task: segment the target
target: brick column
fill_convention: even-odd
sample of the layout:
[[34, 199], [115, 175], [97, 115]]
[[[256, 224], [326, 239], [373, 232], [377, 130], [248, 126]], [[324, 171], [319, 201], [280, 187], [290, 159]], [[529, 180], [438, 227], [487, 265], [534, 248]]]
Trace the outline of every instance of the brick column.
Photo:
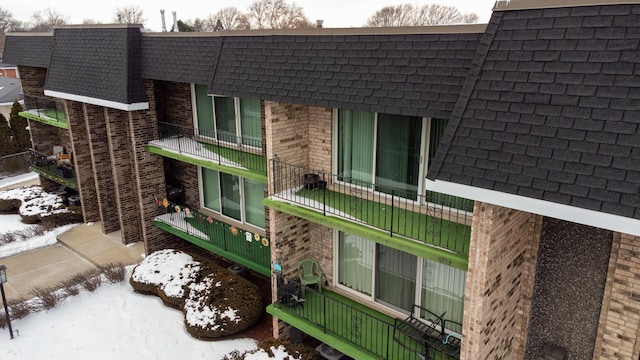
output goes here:
[[614, 236], [601, 312], [598, 332], [593, 359], [597, 360], [612, 359], [638, 359], [640, 355], [640, 344], [637, 340], [640, 336], [640, 237], [626, 234], [615, 234]]
[[490, 359], [523, 359], [526, 337], [541, 228], [542, 217], [537, 215], [476, 201], [474, 208], [465, 301], [461, 360]]
[[137, 190], [135, 200], [138, 206], [138, 213], [137, 217], [142, 225], [140, 231], [147, 253], [160, 249], [166, 248], [176, 241], [175, 237], [153, 226], [153, 221], [160, 211], [155, 201], [155, 197], [160, 197], [166, 195], [166, 186], [163, 157], [148, 153], [143, 149], [150, 141], [157, 138], [158, 132], [156, 106], [156, 93], [154, 81], [145, 81], [145, 88], [149, 105], [149, 109], [129, 113], [129, 132], [130, 146], [132, 151], [133, 179]]
[[68, 131], [71, 141], [71, 148], [72, 156], [81, 203], [82, 211], [85, 222], [91, 222], [100, 220], [95, 182], [94, 178], [92, 160], [90, 152], [89, 139], [86, 135], [87, 131], [84, 113], [84, 109], [82, 103], [64, 100], [68, 126]]
[[110, 156], [110, 160], [112, 167], [112, 176], [114, 181], [115, 197], [115, 203], [118, 213], [118, 219], [122, 233], [123, 243], [129, 243], [143, 240], [140, 227], [141, 221], [138, 203], [138, 184], [135, 180], [134, 151], [129, 127], [130, 113], [125, 111], [112, 109], [106, 109], [106, 114], [105, 116]]
[[84, 104], [86, 132], [89, 143], [91, 161], [94, 165], [92, 169], [93, 173], [94, 184], [96, 192], [96, 200], [103, 232], [110, 233], [120, 229], [120, 224], [117, 209], [115, 205], [115, 197], [113, 179], [113, 174], [111, 170], [111, 159], [109, 155], [108, 138], [105, 123], [105, 111], [104, 107], [88, 104]]

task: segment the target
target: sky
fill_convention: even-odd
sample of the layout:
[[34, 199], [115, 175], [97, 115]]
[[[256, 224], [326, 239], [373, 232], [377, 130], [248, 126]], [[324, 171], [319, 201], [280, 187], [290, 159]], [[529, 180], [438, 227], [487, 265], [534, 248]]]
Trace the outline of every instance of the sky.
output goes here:
[[[257, 349], [257, 342], [250, 338], [241, 338], [232, 340], [202, 341], [195, 339], [186, 332], [183, 312], [165, 306], [159, 297], [135, 293], [127, 281], [134, 267], [128, 267], [124, 282], [109, 284], [105, 281], [94, 293], [82, 289], [78, 295], [68, 297], [53, 309], [34, 312], [21, 319], [11, 320], [14, 338], [10, 338], [8, 328], [0, 329], [0, 360], [48, 359], [53, 360], [86, 359], [100, 360], [127, 359], [219, 359], [234, 350], [244, 351]], [[0, 215], [0, 233], [25, 229], [30, 226], [22, 223], [19, 215]], [[55, 242], [55, 235], [73, 225], [68, 225], [37, 238], [29, 239], [21, 245], [22, 252], [52, 244], [39, 239], [44, 237]], [[272, 358], [262, 350], [247, 358], [251, 360], [288, 360], [293, 359], [284, 351], [276, 349]], [[157, 279], [153, 267], [135, 271], [139, 278]], [[16, 249], [10, 245], [0, 246], [0, 258], [14, 254]], [[5, 184], [16, 180], [11, 178], [0, 181]], [[0, 307], [0, 315], [4, 317], [4, 310]]]
[[[34, 12], [40, 11], [51, 8], [68, 17], [71, 23], [77, 24], [86, 19], [91, 19], [103, 23], [108, 23], [112, 22], [116, 8], [130, 6], [134, 4], [140, 6], [146, 19], [146, 27], [152, 31], [162, 31], [160, 10], [164, 8], [167, 25], [170, 29], [172, 22], [172, 12], [176, 10], [177, 18], [183, 21], [196, 18], [204, 18], [208, 15], [226, 7], [234, 6], [243, 11], [255, 0], [237, 0], [225, 3], [215, 1], [206, 6], [201, 2], [190, 1], [186, 2], [165, 0], [113, 1], [100, 1], [88, 3], [83, 0], [61, 0], [54, 2], [47, 0], [33, 0], [29, 1], [16, 1], [3, 4], [2, 8], [11, 12], [15, 19], [25, 22], [29, 22]], [[438, 3], [442, 5], [454, 6], [464, 13], [475, 12], [479, 17], [479, 23], [485, 23], [489, 21], [495, 0], [451, 0], [429, 1], [421, 0], [415, 1], [405, 0], [297, 0], [294, 2], [303, 8], [307, 17], [312, 21], [322, 19], [325, 27], [337, 28], [342, 27], [358, 27], [363, 25], [369, 17], [382, 7], [407, 3], [422, 4]]]

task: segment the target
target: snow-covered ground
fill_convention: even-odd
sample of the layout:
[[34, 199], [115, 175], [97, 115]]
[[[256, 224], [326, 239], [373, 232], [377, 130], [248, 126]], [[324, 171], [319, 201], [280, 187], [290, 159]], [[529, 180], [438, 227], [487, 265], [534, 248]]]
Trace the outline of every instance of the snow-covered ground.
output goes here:
[[39, 178], [39, 174], [32, 172], [4, 179], [0, 179], [0, 189], [10, 188], [19, 184], [35, 181]]
[[[46, 359], [51, 360], [102, 359], [220, 359], [236, 349], [241, 352], [258, 349], [256, 341], [248, 338], [230, 340], [202, 341], [195, 339], [186, 332], [183, 312], [165, 306], [159, 297], [136, 294], [126, 280], [119, 284], [104, 284], [93, 293], [82, 289], [79, 295], [69, 297], [53, 309], [32, 313], [24, 318], [12, 321], [15, 338], [10, 340], [8, 328], [0, 329], [0, 360], [19, 360]], [[68, 230], [73, 224], [13, 246], [18, 252], [55, 243], [55, 232]], [[0, 233], [24, 229], [30, 226], [21, 223], [18, 215], [0, 215]], [[294, 359], [281, 348], [274, 351], [276, 357], [271, 357], [261, 350], [246, 358], [252, 360], [275, 359]], [[8, 256], [10, 244], [0, 247], [0, 257]], [[128, 267], [126, 279], [131, 275], [132, 267]], [[4, 311], [0, 307], [0, 315], [4, 317]]]

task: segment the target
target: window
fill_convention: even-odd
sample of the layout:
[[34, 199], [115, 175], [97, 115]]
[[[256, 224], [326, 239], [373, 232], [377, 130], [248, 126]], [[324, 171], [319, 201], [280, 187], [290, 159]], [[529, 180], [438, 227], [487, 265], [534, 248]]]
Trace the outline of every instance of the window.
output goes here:
[[413, 304], [418, 303], [436, 313], [441, 314], [446, 311], [446, 319], [462, 323], [466, 277], [466, 271], [407, 253], [343, 232], [337, 232], [337, 275], [338, 285], [371, 300], [401, 311], [411, 311]]
[[264, 207], [261, 202], [264, 197], [264, 184], [232, 175], [201, 167], [200, 178], [202, 202], [204, 208], [241, 222], [250, 224], [261, 228], [265, 228], [265, 212]]
[[214, 138], [232, 144], [240, 144], [258, 148], [262, 148], [261, 106], [260, 100], [217, 96], [209, 96], [206, 86], [196, 84], [193, 86], [194, 112], [196, 125], [200, 135]]
[[[341, 181], [371, 188], [384, 193], [392, 193], [415, 200], [421, 189], [425, 166], [422, 154], [429, 148], [436, 148], [442, 134], [429, 130], [434, 129], [439, 130], [446, 128], [446, 121], [438, 119], [427, 119], [416, 117], [373, 113], [349, 110], [338, 110], [336, 118], [337, 139], [336, 164], [338, 175]], [[427, 133], [432, 134], [431, 140]]]

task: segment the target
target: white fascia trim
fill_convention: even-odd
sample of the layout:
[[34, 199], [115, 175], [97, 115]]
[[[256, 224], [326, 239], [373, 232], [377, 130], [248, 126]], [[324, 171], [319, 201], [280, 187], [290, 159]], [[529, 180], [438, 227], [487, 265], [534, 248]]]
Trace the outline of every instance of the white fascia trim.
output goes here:
[[96, 98], [91, 97], [72, 94], [49, 90], [45, 90], [44, 94], [48, 96], [69, 100], [101, 106], [111, 108], [127, 111], [145, 110], [149, 108], [148, 102], [144, 102], [128, 104]]
[[640, 236], [640, 220], [561, 204], [486, 189], [439, 180], [426, 179], [426, 186], [428, 190], [434, 191], [510, 208], [550, 217], [618, 232]]

